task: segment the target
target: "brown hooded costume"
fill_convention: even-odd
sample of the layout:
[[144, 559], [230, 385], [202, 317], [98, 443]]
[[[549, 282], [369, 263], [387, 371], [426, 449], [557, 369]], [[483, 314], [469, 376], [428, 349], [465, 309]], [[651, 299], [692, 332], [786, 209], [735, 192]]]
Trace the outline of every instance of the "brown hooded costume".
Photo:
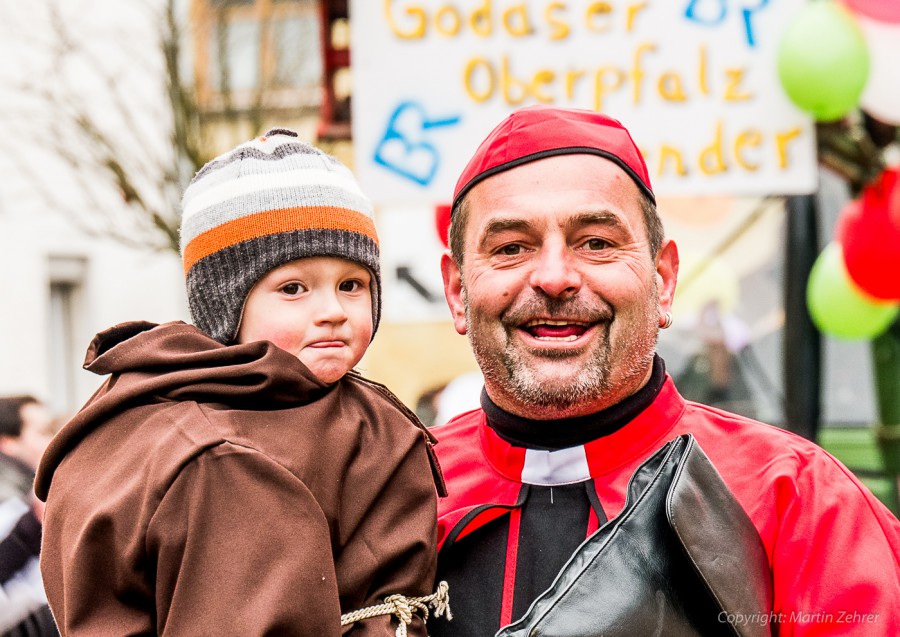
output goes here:
[[[340, 614], [374, 604], [393, 594], [427, 596], [434, 587], [436, 489], [444, 488], [431, 448], [433, 440], [410, 412], [385, 389], [352, 373], [331, 386], [318, 381], [297, 358], [265, 341], [224, 347], [193, 326], [178, 322], [156, 326], [150, 323], [124, 323], [96, 336], [88, 352], [85, 368], [111, 377], [55, 438], [40, 464], [35, 492], [46, 501], [42, 570], [53, 612], [63, 635], [292, 636], [341, 636]], [[394, 635], [397, 619], [382, 615], [342, 629], [352, 635]], [[413, 620], [411, 634], [426, 635], [421, 619]]]

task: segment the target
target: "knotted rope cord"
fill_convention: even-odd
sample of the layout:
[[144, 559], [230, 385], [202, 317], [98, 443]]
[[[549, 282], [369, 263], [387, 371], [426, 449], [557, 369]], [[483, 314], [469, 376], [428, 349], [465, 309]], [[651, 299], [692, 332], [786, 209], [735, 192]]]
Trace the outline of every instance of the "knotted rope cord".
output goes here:
[[400, 620], [394, 636], [399, 637], [407, 637], [407, 626], [412, 622], [415, 611], [420, 611], [423, 616], [423, 621], [427, 621], [429, 615], [428, 604], [434, 609], [434, 616], [439, 617], [446, 614], [448, 620], [452, 620], [452, 614], [449, 607], [449, 586], [446, 581], [441, 581], [433, 594], [426, 596], [409, 598], [400, 594], [392, 595], [386, 598], [382, 604], [370, 606], [341, 615], [341, 625], [345, 626], [361, 620], [383, 615], [395, 615]]

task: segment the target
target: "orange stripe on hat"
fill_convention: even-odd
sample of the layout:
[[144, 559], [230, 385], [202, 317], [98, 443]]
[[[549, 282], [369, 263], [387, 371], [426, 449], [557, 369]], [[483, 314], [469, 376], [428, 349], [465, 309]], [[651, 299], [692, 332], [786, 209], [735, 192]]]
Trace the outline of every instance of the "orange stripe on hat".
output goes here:
[[353, 232], [365, 235], [378, 244], [378, 240], [373, 220], [355, 210], [328, 206], [293, 207], [259, 212], [226, 222], [197, 236], [185, 246], [183, 257], [185, 276], [199, 260], [221, 250], [251, 239], [286, 232], [304, 230], [336, 230]]

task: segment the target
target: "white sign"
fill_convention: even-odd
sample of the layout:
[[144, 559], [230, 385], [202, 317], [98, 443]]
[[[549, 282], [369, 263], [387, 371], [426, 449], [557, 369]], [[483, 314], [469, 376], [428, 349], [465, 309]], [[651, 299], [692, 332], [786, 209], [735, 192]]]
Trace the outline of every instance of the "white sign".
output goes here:
[[393, 323], [450, 321], [451, 315], [444, 295], [440, 261], [444, 247], [435, 228], [434, 210], [426, 207], [394, 207], [379, 211], [377, 221], [380, 246], [385, 321]]
[[516, 107], [540, 102], [595, 110], [614, 116], [627, 126], [646, 157], [655, 191], [662, 195], [737, 194], [803, 194], [816, 189], [816, 157], [813, 121], [790, 102], [778, 81], [776, 55], [784, 27], [807, 0], [353, 0], [351, 7], [355, 169], [365, 191], [378, 203], [405, 202], [449, 203], [457, 177], [485, 135]]

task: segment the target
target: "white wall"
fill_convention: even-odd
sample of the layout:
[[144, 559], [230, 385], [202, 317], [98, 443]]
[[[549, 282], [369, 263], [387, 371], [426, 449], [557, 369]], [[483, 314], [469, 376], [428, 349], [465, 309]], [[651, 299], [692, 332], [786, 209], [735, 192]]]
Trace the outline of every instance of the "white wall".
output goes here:
[[[40, 99], [21, 90], [26, 83], [39, 89], [52, 72], [53, 58], [49, 52], [54, 44], [47, 17], [48, 0], [36, 0], [7, 7], [0, 39], [0, 170], [0, 394], [28, 392], [52, 403], [62, 417], [78, 407], [99, 385], [101, 378], [79, 368], [93, 334], [121, 321], [140, 319], [158, 322], [187, 318], [180, 259], [175, 253], [158, 253], [128, 247], [108, 239], [88, 236], [65, 218], [71, 210], [90, 210], [92, 206], [125, 206], [117, 192], [100, 190], [99, 198], [88, 199], [66, 163], [54, 160], [39, 140], [62, 119]], [[134, 103], [132, 128], [139, 128], [147, 143], [134, 145], [122, 131], [122, 151], [143, 162], [165, 147], [168, 132], [165, 120], [159, 117], [165, 98], [154, 63], [156, 22], [138, 17], [135, 3], [106, 0], [67, 0], [56, 4], [66, 15], [76, 35], [90, 43], [94, 58], [125, 69], [128, 58], [151, 60], [144, 67], [134, 66], [121, 83]], [[84, 277], [73, 307], [72, 352], [53, 351], [47, 339], [50, 332], [50, 261], [54, 257], [84, 258]], [[104, 88], [84, 61], [74, 63], [80, 73], [70, 85], [73, 95], [90, 96], [99, 109], [112, 108], [99, 97]], [[68, 359], [74, 392], [68, 403], [61, 407], [51, 391], [58, 367]], [[90, 150], [74, 148], [76, 154]], [[112, 119], [110, 125], [123, 126]]]
[[[109, 240], [87, 238], [41, 210], [37, 201], [12, 201], [4, 197], [0, 211], [0, 295], [2, 302], [0, 319], [0, 393], [29, 392], [51, 402], [57, 402], [50, 396], [52, 368], [67, 358], [59, 352], [48, 351], [50, 281], [49, 262], [51, 257], [79, 257], [85, 260], [85, 278], [77, 299], [73, 335], [74, 351], [68, 354], [76, 365], [80, 365], [90, 340], [100, 330], [123, 321], [140, 319], [158, 322], [187, 319], [180, 258], [173, 253], [154, 253], [128, 248]], [[65, 406], [70, 410], [81, 404], [94, 390], [101, 380], [96, 375], [78, 369], [72, 371], [76, 384], [76, 403]]]

